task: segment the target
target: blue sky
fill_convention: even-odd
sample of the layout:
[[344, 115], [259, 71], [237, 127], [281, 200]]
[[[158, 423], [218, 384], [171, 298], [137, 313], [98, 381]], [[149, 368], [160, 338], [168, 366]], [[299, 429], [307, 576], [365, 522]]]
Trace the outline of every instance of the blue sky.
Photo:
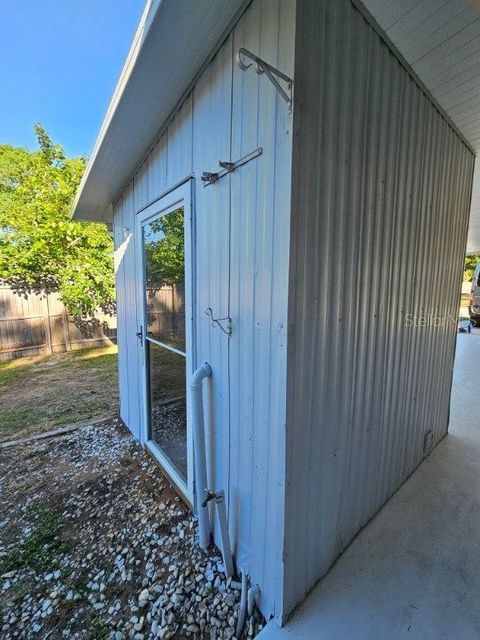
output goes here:
[[73, 156], [90, 152], [124, 61], [143, 8], [144, 0], [0, 0], [0, 144], [5, 143], [32, 148], [36, 146], [32, 128], [35, 121], [43, 124], [55, 142], [63, 144], [68, 155]]

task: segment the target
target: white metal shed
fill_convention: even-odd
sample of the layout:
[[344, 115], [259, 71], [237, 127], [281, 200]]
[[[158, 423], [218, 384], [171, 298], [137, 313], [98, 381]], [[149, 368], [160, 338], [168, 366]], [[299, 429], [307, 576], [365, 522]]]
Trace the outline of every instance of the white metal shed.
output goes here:
[[188, 382], [197, 367], [207, 361], [213, 374], [203, 382], [208, 488], [225, 490], [231, 542], [237, 565], [260, 590], [258, 605], [265, 616], [282, 623], [352, 538], [447, 432], [458, 296], [466, 239], [474, 160], [473, 152], [449, 119], [355, 1], [299, 0], [162, 1], [148, 3], [75, 203], [74, 217], [113, 223], [116, 265], [121, 416], [134, 435], [157, 457], [187, 500], [194, 504], [205, 487], [194, 487], [193, 415]]

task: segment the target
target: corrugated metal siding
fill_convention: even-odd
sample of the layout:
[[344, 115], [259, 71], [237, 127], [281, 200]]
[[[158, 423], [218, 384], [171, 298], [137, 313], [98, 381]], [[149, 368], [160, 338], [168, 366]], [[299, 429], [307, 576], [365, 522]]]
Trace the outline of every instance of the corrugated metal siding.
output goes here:
[[[412, 66], [415, 71], [456, 124], [477, 153], [480, 149], [480, 78], [479, 74], [480, 56], [480, 4], [469, 0], [430, 1], [405, 0], [401, 2], [394, 0], [362, 0], [364, 4]], [[480, 168], [476, 169], [467, 249], [471, 252], [480, 250]]]
[[126, 365], [126, 333], [124, 296], [125, 296], [123, 255], [126, 249], [127, 240], [124, 236], [123, 227], [123, 210], [121, 201], [115, 206], [113, 221], [114, 260], [117, 313], [117, 334], [118, 354], [119, 388], [120, 414], [125, 423], [128, 424], [128, 402], [125, 401], [126, 396], [126, 378], [125, 373], [128, 369]]
[[364, 4], [439, 102], [477, 151], [480, 147], [480, 111], [478, 67], [480, 63], [480, 9], [477, 3], [466, 0], [407, 2], [387, 2], [383, 0], [362, 0]]
[[[286, 339], [291, 173], [292, 117], [285, 103], [265, 76], [242, 72], [235, 64], [233, 81], [232, 159], [240, 158], [258, 147], [263, 147], [263, 154], [231, 175], [231, 202], [230, 311], [234, 324], [230, 348], [230, 428], [231, 436], [230, 459], [230, 511], [232, 520], [238, 522], [237, 547], [240, 567], [250, 572], [253, 583], [261, 586], [261, 604], [265, 614], [278, 613], [282, 596], [283, 568], [283, 511], [285, 432]], [[293, 77], [295, 3], [284, 0], [254, 2], [234, 32], [234, 52], [243, 46]]]
[[135, 335], [138, 330], [136, 307], [135, 279], [136, 255], [134, 236], [135, 232], [135, 221], [134, 192], [133, 185], [130, 185], [114, 209], [114, 233], [117, 309], [117, 338], [119, 353], [119, 376], [120, 412], [122, 419], [136, 438], [141, 438], [141, 408], [139, 400], [139, 344]]
[[[296, 87], [293, 207], [292, 212], [287, 408], [287, 463], [285, 577], [285, 616], [300, 601], [360, 528], [370, 518], [422, 460], [424, 433], [432, 428], [436, 444], [447, 432], [458, 301], [467, 228], [474, 158], [372, 28], [348, 0], [302, 0], [297, 17]], [[408, 326], [408, 315], [443, 318], [441, 326]]]
[[[117, 251], [120, 257], [125, 223], [134, 231], [135, 212], [192, 172], [195, 177], [195, 238], [196, 364], [206, 360], [212, 365], [213, 377], [207, 385], [206, 399], [211, 485], [227, 491], [231, 537], [239, 566], [261, 587], [261, 607], [267, 618], [280, 609], [283, 579], [283, 507], [285, 424], [286, 343], [292, 130], [292, 114], [266, 77], [251, 71], [244, 73], [235, 64], [235, 52], [244, 46], [293, 76], [295, 0], [254, 0], [198, 81], [184, 105], [155, 146], [133, 180], [133, 208], [127, 206], [126, 193], [117, 204], [114, 219]], [[133, 431], [134, 404], [139, 405], [138, 389], [130, 389], [136, 369], [131, 367], [131, 353], [139, 351], [134, 333], [135, 311], [128, 303], [135, 287], [130, 279], [134, 265], [121, 261], [117, 274], [119, 314], [120, 368], [122, 415]], [[217, 171], [219, 160], [237, 160], [262, 145], [264, 154], [206, 189], [199, 179], [203, 171]], [[233, 329], [230, 339], [211, 323], [204, 312], [210, 306], [217, 317], [231, 316]]]
[[193, 96], [193, 159], [196, 178], [195, 205], [195, 224], [196, 332], [196, 362], [208, 361], [212, 367], [212, 379], [208, 389], [208, 400], [205, 404], [210, 413], [206, 422], [208, 430], [208, 463], [211, 485], [225, 489], [229, 505], [228, 471], [229, 433], [229, 338], [218, 328], [213, 328], [205, 311], [209, 306], [217, 317], [228, 317], [229, 276], [230, 200], [229, 177], [224, 178], [215, 185], [204, 188], [199, 179], [203, 171], [217, 171], [219, 161], [229, 159], [231, 122], [232, 64], [232, 36], [230, 36], [195, 86]]

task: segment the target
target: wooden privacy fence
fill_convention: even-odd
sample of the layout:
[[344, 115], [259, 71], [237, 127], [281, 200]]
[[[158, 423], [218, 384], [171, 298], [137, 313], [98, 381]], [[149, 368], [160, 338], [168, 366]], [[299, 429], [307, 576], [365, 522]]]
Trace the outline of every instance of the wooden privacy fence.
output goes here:
[[171, 338], [175, 340], [184, 340], [185, 336], [185, 294], [182, 282], [182, 285], [165, 286], [160, 288], [154, 288], [148, 287], [146, 300], [148, 321], [147, 326], [147, 333], [152, 335], [161, 340]]
[[70, 317], [56, 294], [35, 293], [21, 294], [17, 293], [9, 287], [0, 286], [0, 362], [24, 356], [43, 355], [83, 348], [107, 345], [116, 341], [116, 317], [99, 313], [94, 319], [86, 321]]

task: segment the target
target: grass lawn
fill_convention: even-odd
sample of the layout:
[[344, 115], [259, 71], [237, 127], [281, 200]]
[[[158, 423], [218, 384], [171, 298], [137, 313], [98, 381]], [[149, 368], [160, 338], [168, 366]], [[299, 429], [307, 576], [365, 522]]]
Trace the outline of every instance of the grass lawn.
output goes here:
[[22, 358], [0, 364], [0, 442], [27, 436], [39, 432], [88, 420], [95, 417], [102, 417], [118, 410], [117, 353], [117, 347], [112, 345], [108, 347], [76, 351], [43, 357]]

